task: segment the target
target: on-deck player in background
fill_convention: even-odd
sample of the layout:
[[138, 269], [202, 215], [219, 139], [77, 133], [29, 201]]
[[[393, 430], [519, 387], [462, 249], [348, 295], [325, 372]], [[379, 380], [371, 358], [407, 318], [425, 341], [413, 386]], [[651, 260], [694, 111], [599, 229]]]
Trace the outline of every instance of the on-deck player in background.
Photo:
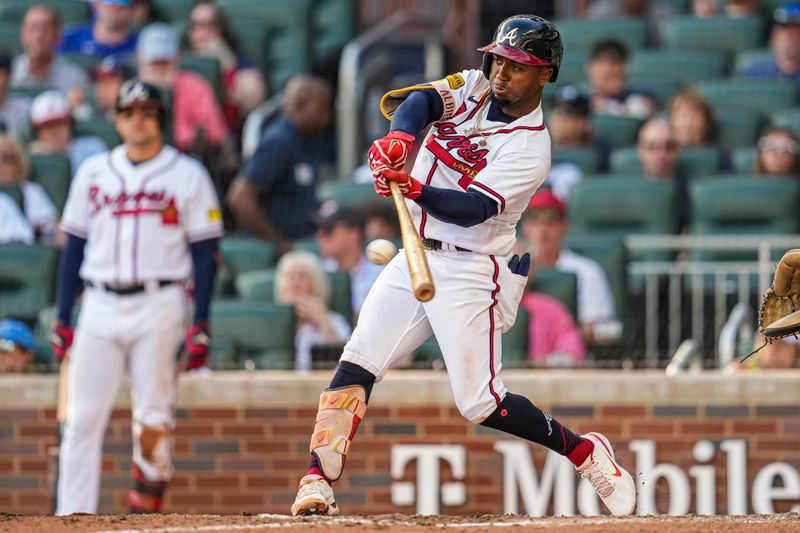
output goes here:
[[[485, 47], [482, 69], [465, 71], [431, 83], [393, 91], [384, 96], [381, 110], [392, 119], [391, 133], [373, 143], [369, 156], [378, 195], [390, 197], [387, 179], [399, 183], [423, 242], [436, 286], [436, 297], [423, 304], [414, 299], [407, 263], [402, 253], [389, 262], [367, 296], [356, 328], [341, 357], [340, 364], [328, 388], [321, 394], [316, 424], [311, 440], [311, 466], [302, 480], [291, 512], [296, 515], [339, 513], [330, 483], [340, 478], [352, 438], [366, 411], [372, 385], [433, 333], [443, 353], [458, 410], [471, 422], [500, 430], [540, 444], [566, 457], [593, 486], [611, 512], [620, 516], [634, 512], [636, 490], [631, 476], [617, 464], [609, 441], [597, 432], [578, 436], [522, 396], [508, 392], [498, 374], [501, 368], [501, 334], [513, 325], [530, 263], [530, 256], [508, 258], [515, 240], [515, 226], [533, 194], [545, 179], [550, 166], [551, 148], [540, 104], [544, 84], [557, 78], [563, 50], [560, 34], [552, 23], [536, 15], [518, 15], [505, 20], [497, 29], [493, 42]], [[414, 137], [432, 123], [410, 175], [400, 171]]]
[[[70, 317], [75, 299], [84, 284], [85, 289], [70, 358], [65, 428], [61, 447], [56, 514], [97, 513], [104, 432], [125, 371], [131, 380], [134, 488], [128, 493], [131, 512], [159, 512], [166, 486], [173, 473], [172, 456], [177, 374], [181, 342], [185, 342], [188, 354], [185, 366], [191, 369], [205, 365], [210, 340], [207, 319], [216, 268], [218, 241], [223, 232], [218, 200], [211, 179], [202, 165], [161, 141], [166, 110], [160, 92], [153, 86], [133, 78], [119, 87], [115, 125], [125, 144], [86, 160], [72, 182], [61, 225], [69, 240], [61, 260], [57, 298], [57, 313], [52, 336], [55, 352], [61, 359], [72, 340]], [[184, 284], [194, 272], [194, 317], [188, 330], [190, 308]]]

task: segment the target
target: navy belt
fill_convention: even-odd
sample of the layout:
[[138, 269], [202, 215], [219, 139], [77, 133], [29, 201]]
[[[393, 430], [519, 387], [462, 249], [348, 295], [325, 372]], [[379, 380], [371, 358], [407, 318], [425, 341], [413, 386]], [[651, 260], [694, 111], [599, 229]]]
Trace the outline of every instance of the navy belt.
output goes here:
[[[433, 239], [422, 239], [422, 243], [423, 247], [429, 250], [443, 250], [443, 245], [442, 241]], [[471, 252], [471, 250], [457, 246], [453, 247], [458, 251], [463, 252]]]
[[[147, 290], [148, 284], [143, 283], [126, 285], [115, 285], [104, 283], [98, 283], [90, 281], [86, 284], [92, 287], [97, 288], [119, 295], [133, 295], [141, 293]], [[175, 280], [157, 280], [156, 282], [159, 288], [162, 288], [179, 282]]]

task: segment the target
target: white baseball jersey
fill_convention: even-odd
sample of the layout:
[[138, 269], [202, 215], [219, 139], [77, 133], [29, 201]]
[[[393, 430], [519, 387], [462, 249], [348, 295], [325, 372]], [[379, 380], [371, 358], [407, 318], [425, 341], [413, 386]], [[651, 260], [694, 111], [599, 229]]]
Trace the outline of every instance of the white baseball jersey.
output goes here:
[[191, 271], [191, 259], [187, 243], [223, 236], [223, 229], [218, 199], [209, 175], [200, 163], [166, 145], [154, 159], [135, 165], [128, 159], [125, 146], [120, 146], [88, 159], [79, 169], [72, 183], [60, 226], [65, 232], [88, 239], [84, 260], [80, 273], [82, 279], [103, 283], [130, 284], [151, 280], [180, 280], [188, 278]]
[[413, 201], [406, 201], [421, 236], [470, 250], [459, 251], [451, 246], [425, 251], [436, 288], [436, 296], [424, 304], [414, 299], [408, 265], [403, 254], [398, 254], [384, 269], [368, 294], [353, 335], [345, 347], [341, 360], [357, 364], [375, 375], [378, 381], [434, 333], [443, 355], [457, 407], [464, 417], [477, 423], [493, 412], [505, 397], [506, 388], [499, 376], [502, 365], [502, 334], [515, 323], [519, 302], [528, 278], [511, 272], [505, 258], [511, 252], [515, 239], [515, 227], [530, 198], [545, 179], [550, 165], [550, 142], [540, 107], [510, 123], [496, 123], [488, 120], [489, 83], [481, 71], [474, 70], [452, 75], [434, 83], [390, 92], [383, 99], [382, 108], [387, 117], [412, 90], [435, 88], [444, 102], [444, 117], [433, 124], [416, 159], [412, 175], [421, 182], [440, 188], [478, 191], [498, 203], [498, 214], [477, 225], [467, 228], [441, 221], [428, 214]]
[[421, 237], [434, 239], [481, 253], [507, 256], [515, 243], [515, 228], [531, 197], [548, 176], [551, 159], [551, 145], [540, 105], [532, 112], [509, 123], [489, 121], [488, 116], [490, 85], [481, 70], [467, 70], [430, 84], [403, 89], [389, 93], [382, 103], [385, 112], [392, 107], [390, 100], [398, 100], [408, 95], [411, 90], [436, 89], [444, 104], [444, 116], [432, 125], [417, 156], [411, 175], [422, 183], [441, 188], [479, 191], [497, 203], [498, 214], [482, 223], [467, 228], [443, 222], [431, 217], [413, 201], [405, 200]]

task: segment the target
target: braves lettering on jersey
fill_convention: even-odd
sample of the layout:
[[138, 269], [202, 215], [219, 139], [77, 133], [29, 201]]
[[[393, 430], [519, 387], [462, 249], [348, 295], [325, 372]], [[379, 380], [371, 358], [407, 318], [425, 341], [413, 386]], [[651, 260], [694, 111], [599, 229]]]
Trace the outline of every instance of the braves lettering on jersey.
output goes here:
[[126, 285], [149, 280], [186, 280], [191, 272], [191, 258], [186, 244], [222, 236], [223, 230], [217, 196], [207, 171], [196, 161], [167, 146], [153, 159], [137, 165], [130, 162], [122, 145], [108, 152], [95, 156], [82, 165], [73, 182], [61, 223], [63, 231], [88, 239], [80, 277], [88, 281]]
[[421, 182], [434, 187], [478, 191], [498, 203], [498, 215], [470, 228], [452, 225], [431, 217], [413, 201], [405, 200], [421, 237], [435, 239], [480, 253], [507, 256], [515, 243], [516, 226], [532, 195], [544, 181], [549, 171], [551, 149], [550, 138], [545, 126], [541, 107], [511, 123], [495, 122], [488, 119], [490, 84], [480, 70], [468, 70], [432, 83], [390, 92], [382, 101], [382, 110], [389, 117], [409, 91], [434, 88], [445, 104], [444, 116], [432, 125], [417, 156], [411, 175]]

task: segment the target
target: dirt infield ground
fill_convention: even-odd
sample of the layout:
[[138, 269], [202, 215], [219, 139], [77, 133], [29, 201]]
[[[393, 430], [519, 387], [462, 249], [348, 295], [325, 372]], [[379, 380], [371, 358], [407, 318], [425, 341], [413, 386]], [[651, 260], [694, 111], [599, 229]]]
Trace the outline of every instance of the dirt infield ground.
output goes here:
[[68, 517], [0, 515], [0, 533], [118, 532], [166, 533], [264, 531], [287, 529], [293, 532], [346, 533], [377, 532], [387, 533], [400, 532], [446, 531], [450, 533], [470, 533], [520, 531], [562, 531], [580, 529], [581, 533], [603, 532], [616, 533], [649, 531], [688, 532], [800, 532], [800, 513], [773, 515], [727, 516], [685, 516], [681, 517], [659, 516], [615, 518], [607, 516], [587, 517], [555, 517], [541, 518], [505, 515], [459, 516], [420, 516], [395, 514], [391, 515], [296, 518], [282, 515], [232, 516], [206, 515], [164, 515], [154, 516], [132, 515], [73, 515]]

